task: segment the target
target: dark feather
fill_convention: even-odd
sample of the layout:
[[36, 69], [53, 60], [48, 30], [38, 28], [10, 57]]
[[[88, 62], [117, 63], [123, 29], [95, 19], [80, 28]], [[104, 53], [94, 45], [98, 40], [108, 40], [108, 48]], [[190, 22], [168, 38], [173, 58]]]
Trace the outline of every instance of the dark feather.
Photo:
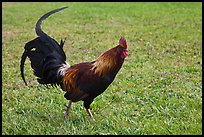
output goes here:
[[[69, 67], [69, 66], [66, 62], [66, 56], [63, 50], [63, 46], [65, 42], [61, 40], [60, 44], [59, 44], [52, 38], [42, 31], [40, 26], [43, 20], [50, 16], [50, 15], [55, 13], [63, 9], [68, 8], [66, 7], [62, 7], [64, 8], [57, 9], [50, 12], [44, 15], [40, 18], [36, 24], [36, 32], [39, 37], [36, 38], [27, 43], [26, 43], [24, 52], [21, 59], [21, 63], [20, 67], [21, 71], [21, 75], [26, 85], [27, 85], [24, 75], [24, 65], [27, 55], [31, 62], [31, 66], [34, 71], [34, 75], [38, 77], [38, 82], [42, 84], [44, 84], [59, 85], [63, 76], [59, 75], [64, 73], [58, 73], [59, 70], [60, 72], [60, 67], [64, 65], [65, 66]], [[65, 72], [65, 69], [61, 70]]]

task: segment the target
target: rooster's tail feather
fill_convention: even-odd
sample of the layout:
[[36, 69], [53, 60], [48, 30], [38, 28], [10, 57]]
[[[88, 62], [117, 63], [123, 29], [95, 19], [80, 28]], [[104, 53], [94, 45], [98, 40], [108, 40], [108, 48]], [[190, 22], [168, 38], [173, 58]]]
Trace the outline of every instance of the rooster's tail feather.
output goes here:
[[66, 56], [63, 50], [64, 41], [61, 40], [61, 43], [59, 44], [53, 39], [46, 34], [41, 30], [40, 25], [42, 21], [43, 20], [52, 14], [66, 8], [66, 7], [58, 9], [57, 9], [46, 14], [41, 17], [38, 21], [36, 25], [36, 32], [39, 37], [36, 38], [27, 43], [26, 43], [24, 52], [21, 59], [21, 63], [20, 67], [22, 79], [23, 79], [26, 85], [27, 85], [24, 75], [24, 64], [27, 56], [28, 56], [31, 62], [31, 67], [32, 67], [34, 71], [34, 75], [38, 77], [38, 82], [42, 84], [49, 84], [57, 86], [55, 85], [60, 85], [62, 79], [67, 69], [70, 67], [68, 63], [66, 63]]

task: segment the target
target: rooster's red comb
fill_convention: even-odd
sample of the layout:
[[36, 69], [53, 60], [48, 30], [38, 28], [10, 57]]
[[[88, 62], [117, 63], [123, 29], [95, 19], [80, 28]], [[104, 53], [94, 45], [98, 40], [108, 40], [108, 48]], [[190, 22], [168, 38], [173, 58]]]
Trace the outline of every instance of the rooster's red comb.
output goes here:
[[126, 40], [124, 36], [122, 36], [119, 41], [119, 45], [125, 48], [127, 48]]

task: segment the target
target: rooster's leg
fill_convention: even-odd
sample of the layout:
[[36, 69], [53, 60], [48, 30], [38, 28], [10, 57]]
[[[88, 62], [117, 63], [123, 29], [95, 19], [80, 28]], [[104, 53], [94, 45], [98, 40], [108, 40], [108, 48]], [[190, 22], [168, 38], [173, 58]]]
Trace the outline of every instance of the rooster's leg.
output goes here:
[[94, 120], [93, 116], [90, 110], [91, 109], [86, 109], [87, 112], [92, 120]]
[[90, 110], [90, 105], [93, 101], [92, 97], [91, 99], [88, 99], [84, 101], [84, 107], [85, 107], [88, 114], [93, 121], [95, 121], [92, 114]]
[[72, 101], [70, 100], [66, 110], [64, 114], [64, 118], [66, 119], [67, 118], [71, 108]]

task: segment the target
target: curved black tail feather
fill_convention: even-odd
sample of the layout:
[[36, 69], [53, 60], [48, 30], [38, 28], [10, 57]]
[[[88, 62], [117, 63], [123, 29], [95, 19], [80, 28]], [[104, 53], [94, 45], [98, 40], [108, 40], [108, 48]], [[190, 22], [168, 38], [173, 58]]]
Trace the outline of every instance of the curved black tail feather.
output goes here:
[[63, 50], [64, 41], [61, 40], [60, 44], [59, 44], [52, 38], [42, 31], [40, 26], [43, 20], [44, 20], [51, 15], [57, 12], [66, 8], [68, 7], [64, 7], [49, 12], [44, 15], [37, 21], [35, 30], [38, 36], [38, 37], [28, 42], [25, 46], [25, 50], [21, 58], [21, 62], [20, 66], [21, 74], [22, 78], [26, 85], [27, 85], [27, 83], [24, 76], [24, 65], [27, 55], [31, 62], [31, 66], [34, 72], [34, 75], [38, 77], [38, 82], [42, 84], [50, 84], [53, 86], [60, 85], [62, 79], [64, 74], [64, 71], [69, 68], [69, 64], [67, 63], [66, 62], [66, 56]]

